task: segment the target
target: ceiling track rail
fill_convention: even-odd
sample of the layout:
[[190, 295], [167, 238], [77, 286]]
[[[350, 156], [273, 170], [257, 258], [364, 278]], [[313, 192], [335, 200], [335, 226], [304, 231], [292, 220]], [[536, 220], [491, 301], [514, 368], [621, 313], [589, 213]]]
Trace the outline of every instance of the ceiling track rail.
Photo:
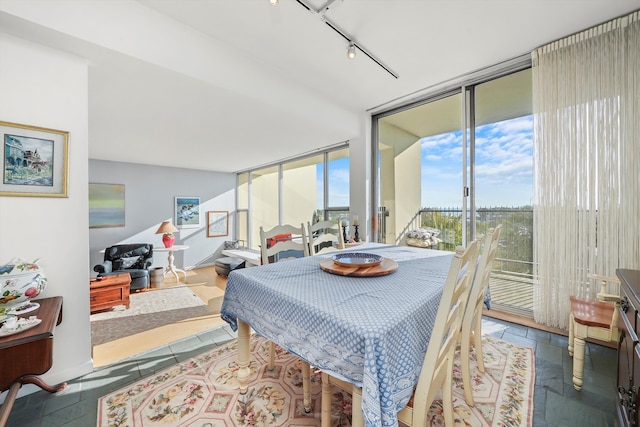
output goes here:
[[386, 65], [383, 62], [361, 45], [345, 32], [327, 18], [326, 15], [330, 8], [336, 0], [329, 0], [320, 10], [316, 10], [305, 2], [304, 0], [296, 0], [296, 2], [306, 9], [309, 12], [319, 17], [323, 22], [347, 41], [352, 44], [365, 55], [392, 76], [398, 80], [399, 75]]

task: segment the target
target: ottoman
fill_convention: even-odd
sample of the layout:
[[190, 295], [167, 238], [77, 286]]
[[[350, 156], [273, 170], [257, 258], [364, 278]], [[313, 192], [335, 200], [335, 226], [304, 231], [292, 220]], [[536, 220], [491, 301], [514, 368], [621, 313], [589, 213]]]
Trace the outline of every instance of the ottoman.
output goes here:
[[222, 276], [227, 277], [230, 272], [236, 269], [245, 267], [245, 260], [241, 258], [235, 257], [226, 257], [215, 260], [215, 270], [217, 274]]

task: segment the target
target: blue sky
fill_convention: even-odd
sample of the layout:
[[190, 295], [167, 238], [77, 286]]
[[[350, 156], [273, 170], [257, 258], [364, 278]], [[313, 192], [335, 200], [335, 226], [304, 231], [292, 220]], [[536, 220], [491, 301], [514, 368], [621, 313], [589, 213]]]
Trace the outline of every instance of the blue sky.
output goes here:
[[[533, 128], [532, 115], [481, 126], [476, 129], [476, 207], [494, 207], [499, 206], [512, 207], [532, 204], [533, 184], [532, 136]], [[462, 154], [461, 131], [421, 139], [422, 171], [421, 200], [423, 207], [461, 207], [462, 167]]]
[[[514, 207], [532, 204], [533, 190], [533, 148], [532, 144], [533, 122], [532, 116], [517, 118], [481, 126], [476, 129], [476, 207]], [[461, 207], [462, 167], [462, 132], [458, 131], [424, 138], [421, 139], [421, 203], [422, 207]], [[329, 173], [330, 199], [330, 206], [349, 206], [349, 164], [347, 158], [330, 161]], [[318, 207], [322, 207], [322, 167], [318, 164]]]

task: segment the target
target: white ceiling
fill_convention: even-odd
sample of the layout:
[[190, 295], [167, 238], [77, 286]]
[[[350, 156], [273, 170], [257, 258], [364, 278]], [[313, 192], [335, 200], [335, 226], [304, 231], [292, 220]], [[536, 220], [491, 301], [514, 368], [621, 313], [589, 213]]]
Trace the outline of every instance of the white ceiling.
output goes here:
[[[89, 59], [89, 153], [91, 159], [98, 159], [231, 172], [258, 166], [345, 141], [364, 137], [363, 118], [367, 111], [450, 79], [520, 56], [543, 44], [638, 9], [639, 0], [334, 0], [280, 0], [279, 6], [271, 6], [268, 0], [3, 0], [0, 4], [0, 31]], [[322, 16], [398, 74], [397, 79], [360, 52], [354, 61], [346, 59], [347, 41], [324, 22]], [[305, 9], [300, 3], [306, 3], [314, 12], [331, 5], [323, 16]]]

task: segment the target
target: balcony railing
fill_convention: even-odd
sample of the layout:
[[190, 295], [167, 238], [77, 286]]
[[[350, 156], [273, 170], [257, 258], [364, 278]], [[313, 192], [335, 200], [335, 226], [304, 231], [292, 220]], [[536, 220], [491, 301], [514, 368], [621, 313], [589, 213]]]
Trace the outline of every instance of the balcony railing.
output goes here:
[[[502, 230], [491, 279], [492, 299], [494, 308], [525, 315], [531, 315], [533, 292], [533, 209], [528, 207], [498, 208], [481, 208], [476, 210], [476, 237], [481, 237], [490, 229], [502, 224]], [[401, 244], [407, 232], [417, 228], [433, 228], [438, 230], [440, 242], [433, 249], [454, 251], [457, 246], [462, 245], [462, 221], [466, 220], [468, 226], [469, 218], [463, 218], [462, 208], [423, 208], [415, 214], [411, 221], [397, 234], [398, 238], [395, 244]], [[386, 230], [386, 211], [383, 207], [378, 214], [379, 230]], [[384, 233], [379, 233], [379, 241], [384, 242]]]

